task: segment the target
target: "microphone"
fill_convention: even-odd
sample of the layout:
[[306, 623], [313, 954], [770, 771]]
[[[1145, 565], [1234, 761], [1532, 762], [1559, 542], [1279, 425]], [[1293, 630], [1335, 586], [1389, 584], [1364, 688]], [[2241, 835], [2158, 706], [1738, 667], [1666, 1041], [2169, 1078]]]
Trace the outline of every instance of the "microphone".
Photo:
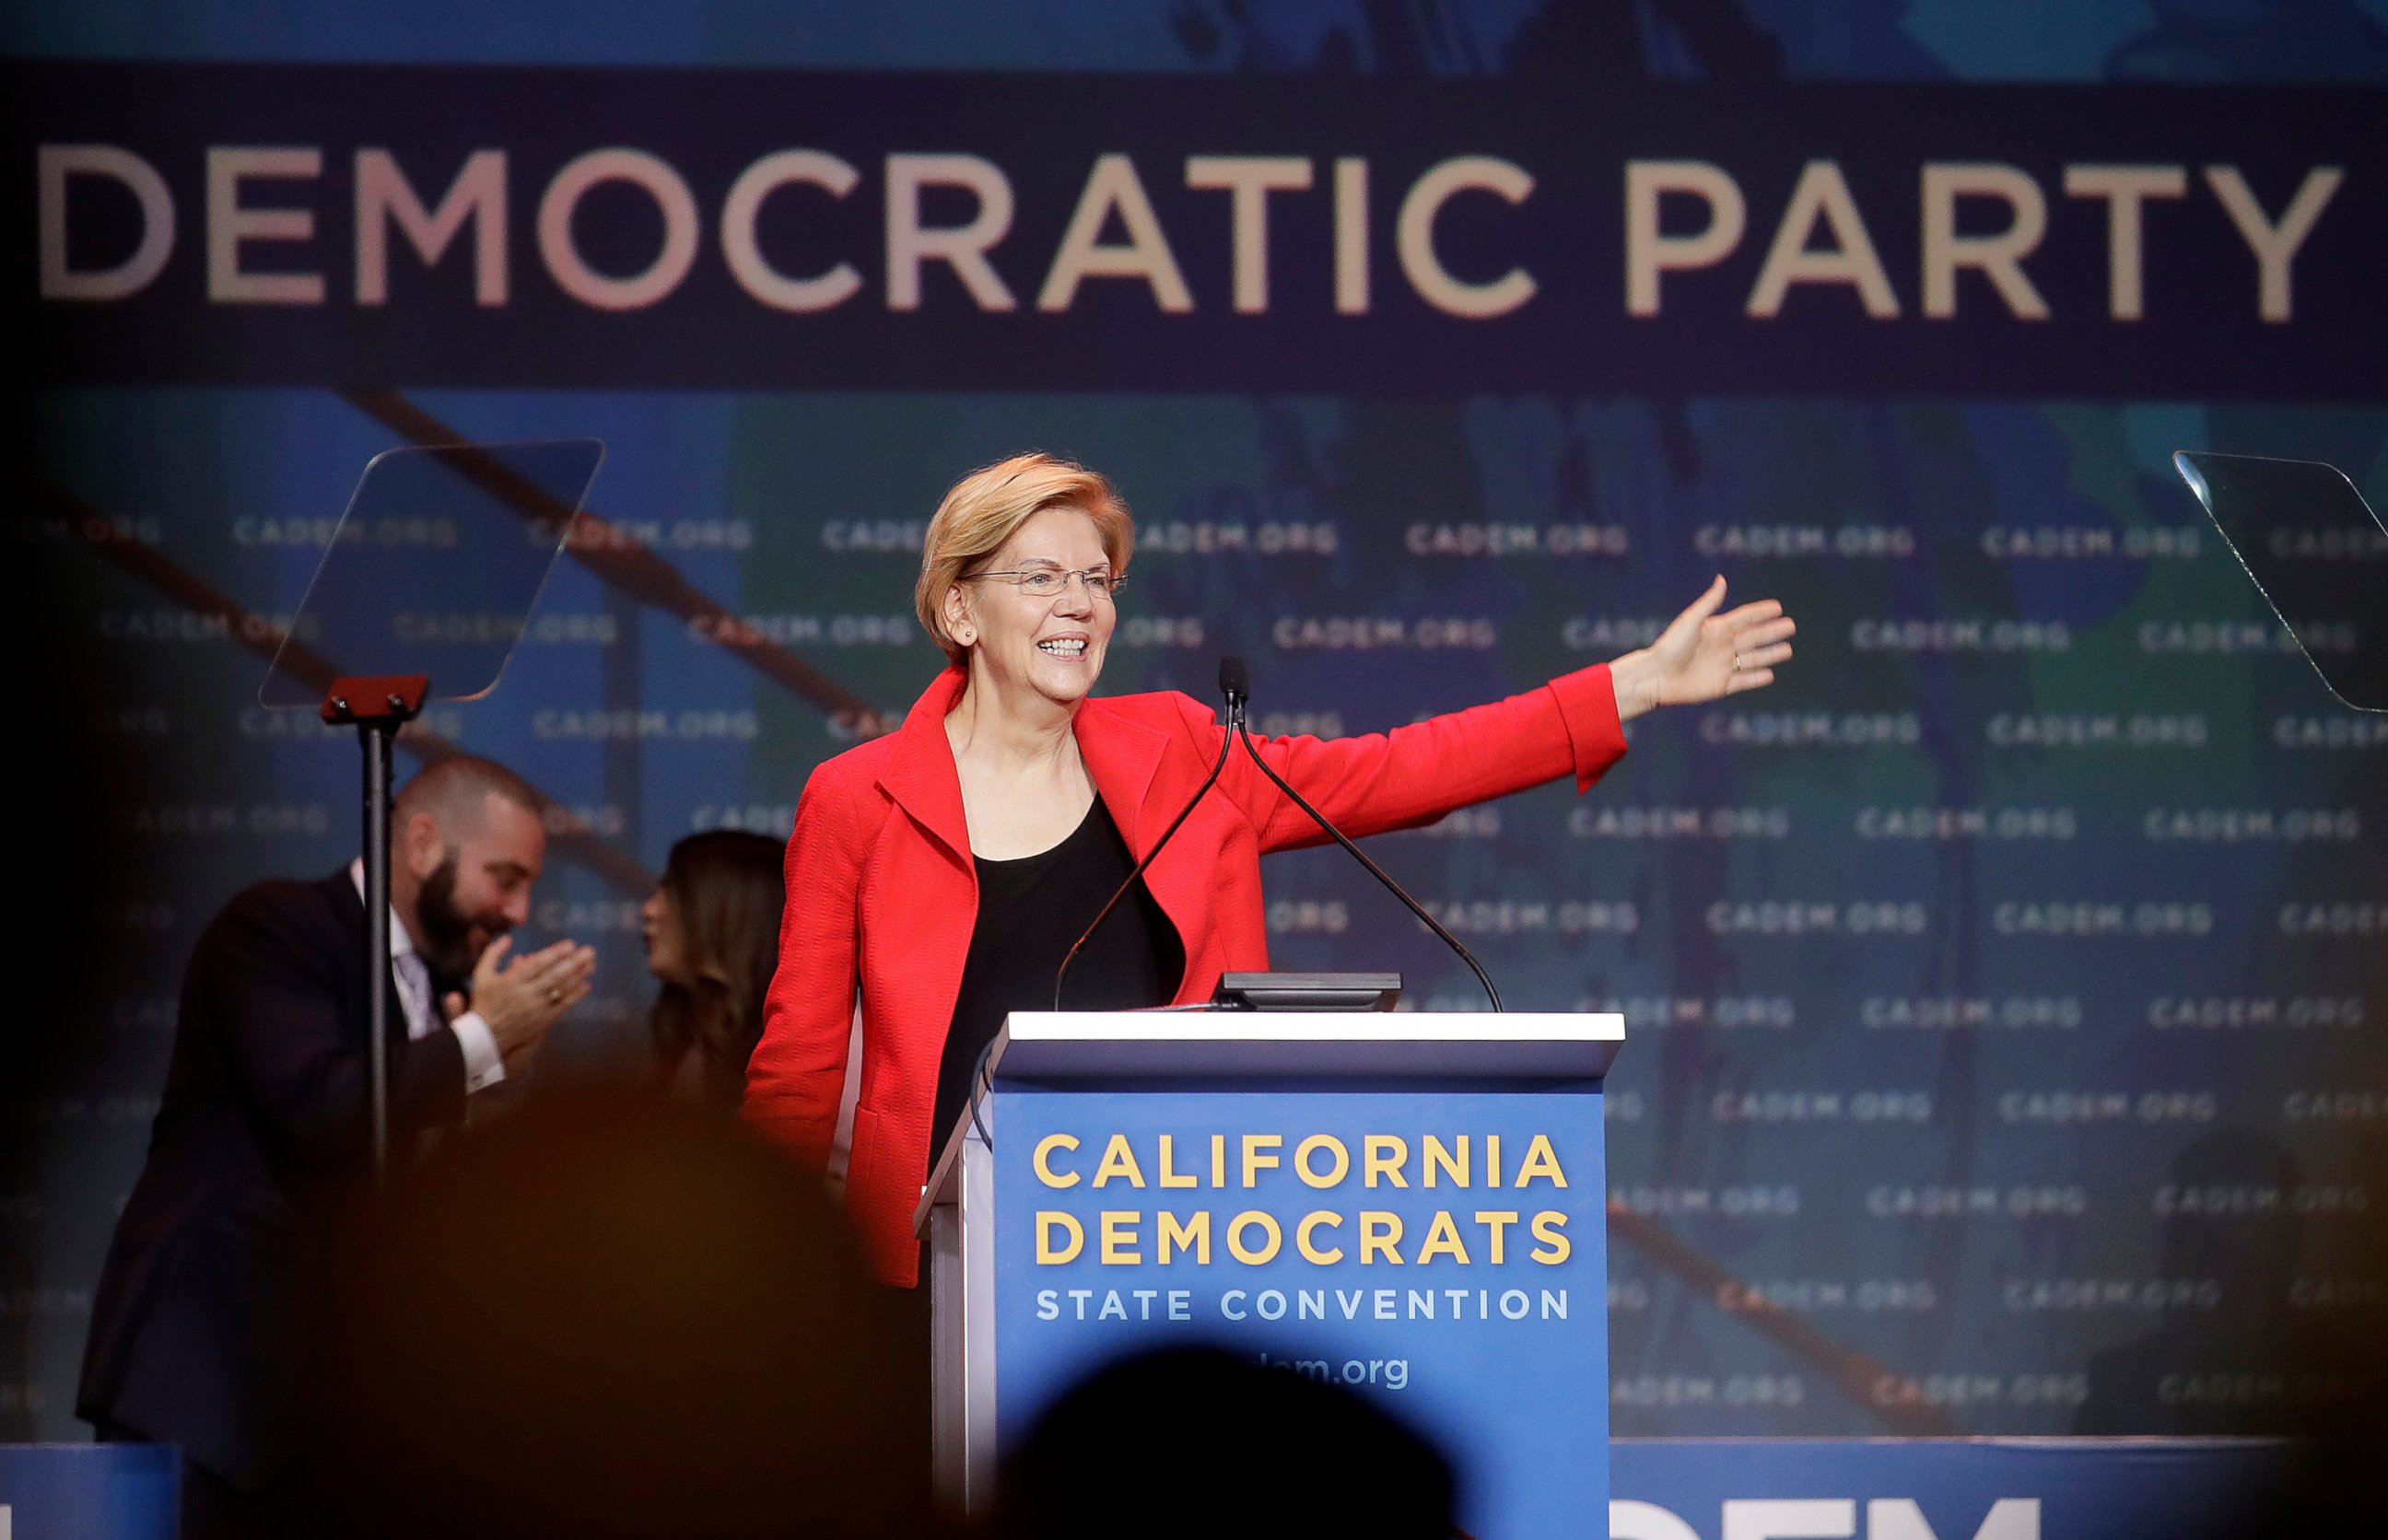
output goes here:
[[1120, 885], [1069, 949], [1056, 974], [1053, 1009], [1061, 1011], [1064, 980], [1079, 953], [1111, 912], [1133, 889], [1144, 872], [1220, 777], [1232, 745], [1234, 726], [1240, 723], [1249, 685], [1240, 660], [1230, 658], [1222, 662], [1219, 677], [1221, 689], [1226, 700], [1226, 718], [1230, 730], [1223, 738], [1220, 754], [1204, 781]]
[[1238, 656], [1230, 655], [1221, 658], [1218, 675], [1219, 690], [1226, 701], [1226, 726], [1231, 733], [1240, 727], [1244, 720], [1250, 690], [1249, 674], [1243, 662]]
[[1361, 865], [1461, 958], [1484, 989], [1495, 1013], [1505, 1010], [1492, 978], [1471, 952], [1393, 878], [1287, 783], [1256, 750], [1245, 721], [1249, 692], [1249, 676], [1241, 659], [1231, 656], [1221, 661], [1220, 686], [1230, 701], [1229, 737], [1240, 740], [1251, 760], [1282, 792]]

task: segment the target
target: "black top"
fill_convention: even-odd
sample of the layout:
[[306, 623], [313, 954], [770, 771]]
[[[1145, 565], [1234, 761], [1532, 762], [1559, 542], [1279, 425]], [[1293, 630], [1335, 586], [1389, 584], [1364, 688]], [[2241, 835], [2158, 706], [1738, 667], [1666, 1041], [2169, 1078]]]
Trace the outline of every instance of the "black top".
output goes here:
[[[1098, 796], [1079, 827], [1059, 845], [1033, 856], [1003, 861], [974, 858], [980, 902], [965, 967], [940, 1063], [932, 1128], [933, 1161], [962, 1113], [977, 1060], [1010, 1011], [1052, 1009], [1055, 976], [1070, 948], [1135, 865], [1114, 823]], [[1062, 1004], [1072, 1010], [1112, 1010], [1162, 1005], [1176, 992], [1185, 966], [1185, 950], [1175, 928], [1140, 878], [1078, 954], [1066, 981]]]

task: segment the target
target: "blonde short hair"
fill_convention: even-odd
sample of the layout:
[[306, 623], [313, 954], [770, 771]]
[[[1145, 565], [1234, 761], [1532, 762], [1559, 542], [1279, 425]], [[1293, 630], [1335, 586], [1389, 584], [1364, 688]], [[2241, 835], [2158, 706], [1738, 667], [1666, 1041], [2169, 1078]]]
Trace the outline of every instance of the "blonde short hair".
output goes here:
[[915, 594], [917, 618], [955, 663], [964, 661], [968, 650], [948, 635], [944, 621], [944, 598], [954, 585], [983, 566], [1034, 514], [1053, 507], [1077, 508], [1093, 519], [1114, 574], [1125, 573], [1135, 541], [1131, 513], [1107, 478], [1074, 462], [1036, 451], [1012, 457], [972, 473], [948, 490], [924, 533], [921, 570]]

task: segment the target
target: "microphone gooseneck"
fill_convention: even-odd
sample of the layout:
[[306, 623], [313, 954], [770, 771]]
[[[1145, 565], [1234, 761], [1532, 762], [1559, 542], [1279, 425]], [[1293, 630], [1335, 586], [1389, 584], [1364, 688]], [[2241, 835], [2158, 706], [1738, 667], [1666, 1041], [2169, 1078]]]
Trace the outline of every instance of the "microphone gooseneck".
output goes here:
[[[1061, 1010], [1066, 978], [1081, 951], [1135, 884], [1219, 778], [1232, 747], [1232, 732], [1223, 737], [1221, 751], [1204, 781], [1102, 906], [1095, 917], [1070, 947], [1056, 973], [1052, 1009]], [[992, 1039], [979, 1054], [971, 1076], [968, 1111], [982, 1141], [992, 1147], [992, 1141], [978, 1111], [989, 1079], [989, 1065], [994, 1042]], [[1227, 711], [1230, 723], [1240, 720], [1242, 689], [1229, 695]], [[1228, 663], [1234, 663], [1238, 680], [1243, 677], [1239, 660], [1223, 661], [1221, 671], [1223, 694], [1229, 679]]]
[[[1240, 740], [1251, 760], [1278, 789], [1374, 877], [1461, 958], [1485, 990], [1492, 1010], [1498, 1014], [1504, 1010], [1498, 991], [1486, 969], [1467, 948], [1382, 868], [1296, 791], [1258, 752], [1238, 708], [1230, 727], [1230, 736]], [[1228, 665], [1232, 663], [1238, 684], [1247, 684], [1240, 659], [1225, 660], [1221, 670], [1223, 689], [1228, 677]]]
[[[1231, 748], [1231, 741], [1224, 738], [1220, 753], [1205, 780], [1114, 891], [1070, 948], [1056, 974], [1052, 1009], [1061, 1010], [1065, 978], [1082, 950], [1120, 902], [1131, 891], [1145, 871], [1219, 778]], [[1223, 693], [1228, 693], [1227, 715], [1231, 723], [1241, 719], [1241, 692], [1227, 692], [1228, 664], [1233, 663], [1240, 676], [1241, 663], [1231, 658], [1222, 663], [1221, 676]]]

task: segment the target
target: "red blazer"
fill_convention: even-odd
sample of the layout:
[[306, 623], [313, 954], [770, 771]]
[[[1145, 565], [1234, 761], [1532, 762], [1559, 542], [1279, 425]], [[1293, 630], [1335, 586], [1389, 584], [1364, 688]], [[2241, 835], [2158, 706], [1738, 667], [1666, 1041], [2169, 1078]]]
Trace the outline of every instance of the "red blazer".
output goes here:
[[[839, 1110], [855, 1001], [862, 1002], [862, 1061], [845, 1193], [870, 1269], [888, 1282], [913, 1284], [918, 1256], [911, 1224], [938, 1131], [929, 1127], [940, 1060], [977, 915], [975, 873], [956, 768], [943, 724], [967, 682], [964, 670], [949, 667], [922, 695], [897, 731], [842, 753], [815, 769], [800, 799], [786, 855], [786, 899], [779, 963], [748, 1073], [744, 1116], [813, 1167], [826, 1166]], [[1425, 825], [1455, 809], [1571, 774], [1584, 789], [1626, 751], [1607, 666], [1598, 664], [1513, 698], [1377, 735], [1328, 740], [1302, 737], [1256, 740], [1274, 768], [1349, 835]], [[1240, 753], [1229, 757], [1220, 781], [1145, 874], [1150, 890], [1184, 941], [1188, 962], [1175, 1004], [1206, 1000], [1223, 972], [1268, 967], [1259, 855], [1324, 842], [1327, 837]], [[1081, 755], [1130, 852], [1140, 859], [1210, 771], [1224, 732], [1209, 707], [1174, 691], [1086, 700], [1073, 723]]]

